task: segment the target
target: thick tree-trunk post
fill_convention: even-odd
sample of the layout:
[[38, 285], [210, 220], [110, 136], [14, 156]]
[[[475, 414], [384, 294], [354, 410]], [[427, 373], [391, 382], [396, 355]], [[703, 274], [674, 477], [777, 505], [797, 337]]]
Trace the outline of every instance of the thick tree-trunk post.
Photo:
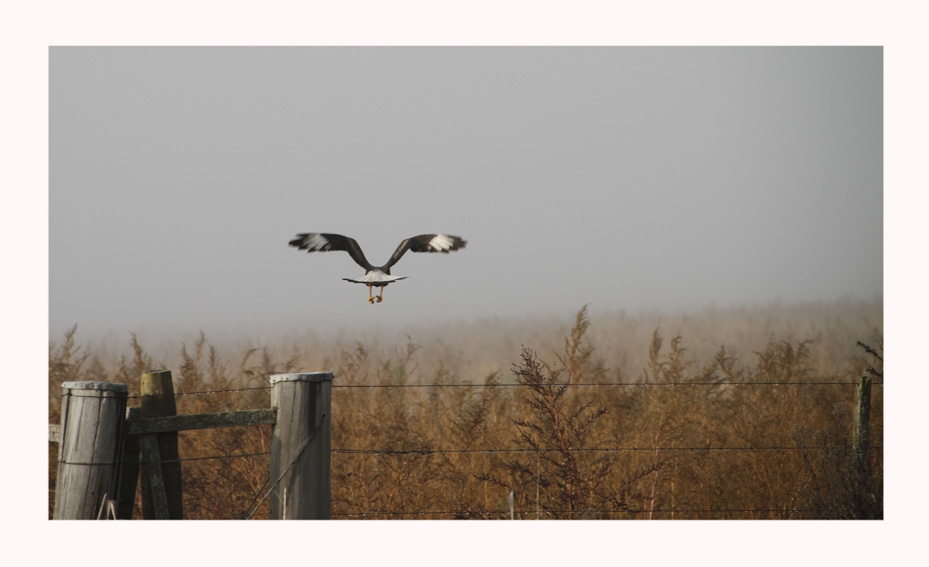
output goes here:
[[862, 479], [866, 479], [869, 473], [868, 469], [869, 467], [868, 450], [870, 431], [870, 420], [871, 378], [863, 375], [857, 389], [857, 403], [855, 437], [855, 457], [857, 469]]
[[[178, 440], [178, 432], [168, 432], [155, 435], [143, 435], [141, 441], [142, 480], [141, 484], [143, 517], [147, 519], [182, 519], [183, 515], [181, 484], [181, 465], [179, 461]], [[141, 418], [151, 418], [177, 415], [171, 371], [152, 371], [143, 372], [141, 379]], [[167, 510], [163, 509], [166, 502]]]
[[62, 409], [57, 482], [53, 519], [93, 519], [107, 516], [107, 501], [117, 499], [119, 479], [119, 464], [128, 392], [128, 385], [94, 381], [80, 382], [66, 382], [61, 385], [64, 390]]
[[270, 379], [272, 386], [272, 408], [277, 409], [277, 419], [272, 432], [270, 478], [270, 506], [272, 519], [330, 519], [331, 492], [330, 481], [331, 417], [330, 413], [332, 374], [328, 372], [309, 373], [272, 375]]

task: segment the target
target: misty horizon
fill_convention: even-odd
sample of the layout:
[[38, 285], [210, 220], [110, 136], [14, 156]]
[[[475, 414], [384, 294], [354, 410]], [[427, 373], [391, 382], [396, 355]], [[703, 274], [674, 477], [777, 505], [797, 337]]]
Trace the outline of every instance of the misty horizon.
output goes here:
[[[49, 333], [53, 339], [75, 324], [88, 335], [134, 332], [144, 328], [400, 327], [419, 323], [568, 315], [587, 303], [593, 310], [673, 313], [703, 308], [883, 298], [883, 50], [878, 48], [142, 48], [50, 48]], [[341, 280], [364, 273], [344, 251], [307, 255], [286, 245], [302, 232], [333, 232], [356, 238], [371, 263], [383, 263], [403, 238], [431, 232], [461, 235], [469, 245], [455, 254], [407, 254], [392, 273], [409, 278], [388, 286], [382, 303], [368, 305], [366, 287]]]

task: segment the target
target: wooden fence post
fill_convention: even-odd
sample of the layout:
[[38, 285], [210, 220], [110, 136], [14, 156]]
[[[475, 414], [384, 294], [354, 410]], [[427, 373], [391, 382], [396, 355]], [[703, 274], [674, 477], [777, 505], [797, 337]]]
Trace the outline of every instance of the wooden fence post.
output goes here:
[[[133, 514], [136, 492], [138, 486], [139, 472], [140, 440], [138, 435], [124, 435], [120, 475], [120, 489], [117, 501], [117, 519], [131, 519]], [[133, 419], [138, 419], [141, 407], [129, 407], [126, 412], [127, 428]]]
[[96, 381], [63, 382], [63, 395], [57, 481], [53, 519], [94, 519], [100, 517], [107, 517], [110, 513], [108, 502], [117, 500], [119, 477], [119, 465], [128, 393], [128, 385]]
[[271, 404], [278, 412], [272, 435], [270, 477], [270, 499], [271, 519], [330, 519], [331, 493], [330, 481], [331, 419], [330, 415], [332, 374], [328, 372], [280, 374], [271, 375], [272, 393]]
[[857, 402], [855, 438], [855, 458], [857, 470], [863, 479], [868, 477], [869, 459], [868, 451], [870, 431], [870, 420], [871, 378], [863, 375], [857, 389]]
[[[181, 469], [179, 458], [177, 431], [162, 433], [142, 435], [140, 440], [142, 469], [141, 482], [143, 519], [183, 519]], [[141, 418], [173, 416], [177, 413], [171, 372], [166, 370], [144, 371], [141, 377]]]

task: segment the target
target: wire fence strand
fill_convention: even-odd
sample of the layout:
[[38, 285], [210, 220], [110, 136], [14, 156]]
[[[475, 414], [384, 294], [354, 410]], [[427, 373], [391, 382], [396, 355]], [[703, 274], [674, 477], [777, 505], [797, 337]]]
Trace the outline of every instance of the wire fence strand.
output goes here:
[[[402, 450], [380, 449], [332, 449], [331, 453], [354, 454], [401, 455], [456, 454], [467, 453], [528, 453], [551, 452], [622, 452], [645, 451], [651, 452], [658, 451], [791, 451], [818, 450], [853, 449], [852, 445], [829, 445], [825, 446], [785, 446], [763, 447], [630, 447], [608, 448], [547, 448], [543, 449], [527, 448], [497, 449], [442, 449]], [[870, 450], [880, 450], [883, 446], [869, 446]]]
[[[555, 383], [554, 386], [584, 387], [671, 387], [698, 386], [711, 387], [736, 386], [858, 386], [859, 382], [821, 381], [789, 382], [758, 382], [744, 381], [742, 382], [597, 382], [575, 383]], [[429, 384], [332, 384], [333, 389], [434, 388], [512, 388], [529, 387], [529, 384], [509, 383], [433, 383]], [[212, 390], [174, 393], [175, 397], [267, 390], [271, 390], [271, 386]], [[142, 395], [129, 395], [129, 399], [140, 399]], [[872, 386], [884, 386], [882, 382], [872, 382]]]
[[[567, 510], [540, 510], [539, 513], [550, 516], [571, 514], [581, 517], [597, 514], [623, 514], [634, 515], [654, 513], [695, 514], [729, 514], [734, 513], [757, 514], [765, 514], [778, 513], [782, 514], [799, 513], [812, 513], [816, 510], [798, 509], [751, 509], [747, 508], [735, 509], [704, 508], [696, 509], [685, 508], [679, 509], [672, 509], [666, 508], [650, 510], [633, 510], [621, 509], [589, 509]], [[481, 517], [492, 516], [505, 517], [509, 515], [509, 511], [497, 510], [426, 511], [405, 512], [401, 511], [376, 511], [371, 511], [351, 513], [342, 513], [332, 512], [331, 517], [405, 516], [424, 516]], [[536, 509], [531, 511], [521, 511], [525, 514], [537, 515]]]

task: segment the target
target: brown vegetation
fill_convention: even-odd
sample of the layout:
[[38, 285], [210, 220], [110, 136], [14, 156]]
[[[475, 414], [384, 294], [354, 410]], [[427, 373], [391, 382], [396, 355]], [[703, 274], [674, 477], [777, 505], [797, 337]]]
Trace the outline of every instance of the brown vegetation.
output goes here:
[[[333, 518], [561, 518], [565, 519], [812, 518], [881, 518], [883, 514], [883, 390], [880, 304], [858, 306], [859, 311], [831, 311], [817, 323], [794, 317], [788, 330], [769, 324], [767, 339], [757, 347], [758, 330], [725, 324], [733, 314], [711, 313], [704, 319], [698, 357], [685, 347], [685, 337], [676, 335], [666, 344], [663, 331], [652, 326], [648, 340], [632, 344], [617, 339], [641, 336], [642, 326], [620, 314], [598, 334], [585, 308], [578, 313], [557, 354], [548, 355], [551, 337], [527, 336], [543, 346], [523, 347], [508, 361], [488, 361], [487, 352], [454, 351], [447, 343], [417, 344], [411, 338], [387, 351], [363, 343], [247, 348], [238, 356], [224, 356], [202, 333], [190, 344], [183, 343], [174, 366], [153, 360], [132, 334], [128, 353], [115, 360], [77, 345], [74, 328], [49, 350], [50, 424], [59, 421], [61, 382], [72, 380], [103, 380], [127, 383], [136, 397], [141, 371], [155, 367], [173, 369], [179, 414], [270, 407], [270, 374], [325, 369], [334, 372], [332, 440]], [[185, 518], [239, 518], [247, 511], [268, 478], [270, 426], [184, 432], [180, 435]], [[869, 447], [862, 461], [854, 452], [856, 384], [865, 373], [873, 379]], [[708, 351], [705, 344], [722, 328], [729, 339]], [[50, 488], [54, 488], [56, 447], [49, 445]], [[686, 317], [668, 327], [700, 326]], [[810, 336], [798, 337], [797, 321]], [[254, 517], [267, 517], [267, 503]], [[455, 333], [437, 333], [449, 341]], [[482, 334], [475, 343], [492, 340]]]

